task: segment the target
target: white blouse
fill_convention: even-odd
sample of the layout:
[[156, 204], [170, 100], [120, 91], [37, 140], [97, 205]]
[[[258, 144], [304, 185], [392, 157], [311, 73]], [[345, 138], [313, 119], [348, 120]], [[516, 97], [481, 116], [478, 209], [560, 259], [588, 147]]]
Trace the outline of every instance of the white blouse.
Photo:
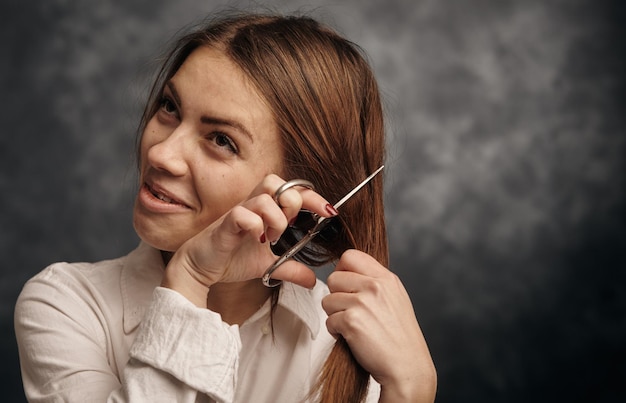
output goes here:
[[[196, 307], [175, 291], [159, 287], [164, 268], [160, 252], [141, 242], [138, 248], [125, 257], [96, 263], [53, 264], [27, 282], [16, 304], [15, 322], [25, 394], [30, 402], [299, 402], [305, 400], [334, 342], [325, 325], [326, 315], [321, 306], [321, 300], [329, 291], [321, 280], [311, 291], [289, 283], [283, 283], [271, 330], [269, 300], [241, 326], [225, 324], [218, 313]], [[379, 385], [371, 379], [367, 402], [377, 401], [380, 391]]]

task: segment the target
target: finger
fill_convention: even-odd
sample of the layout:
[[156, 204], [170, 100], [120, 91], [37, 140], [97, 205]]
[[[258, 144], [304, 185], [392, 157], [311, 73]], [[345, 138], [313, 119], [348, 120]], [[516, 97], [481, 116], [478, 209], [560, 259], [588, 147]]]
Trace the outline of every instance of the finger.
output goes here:
[[222, 225], [225, 231], [217, 231], [217, 234], [240, 237], [249, 233], [259, 238], [264, 232], [265, 227], [262, 217], [247, 208], [240, 206], [235, 206], [224, 218]]
[[281, 193], [277, 201], [282, 210], [289, 220], [293, 219], [299, 212], [302, 209], [308, 210], [313, 212], [320, 216], [329, 217], [336, 215], [337, 213], [326, 199], [316, 192], [314, 190], [299, 186], [294, 186]]
[[329, 315], [327, 319], [326, 320], [326, 326], [328, 331], [332, 336], [336, 337], [341, 335], [342, 334], [341, 329], [341, 316], [343, 316], [339, 313], [335, 313], [333, 316]]
[[303, 200], [301, 193], [306, 191], [313, 192], [313, 191], [305, 187], [294, 186], [283, 191], [279, 194], [277, 194], [278, 190], [274, 190], [273, 197], [276, 203], [283, 209], [293, 209], [298, 212], [301, 208]]
[[348, 343], [351, 343], [354, 337], [362, 332], [366, 321], [363, 319], [358, 310], [342, 310], [328, 316], [326, 323], [327, 328], [330, 334], [334, 336], [341, 335], [345, 338]]
[[290, 260], [280, 265], [272, 274], [272, 279], [277, 280], [287, 281], [309, 289], [313, 288], [315, 285], [317, 280], [314, 272], [305, 265], [294, 260]]
[[385, 289], [394, 290], [399, 293], [403, 288], [402, 283], [398, 276], [379, 263], [371, 256], [359, 251], [352, 250], [348, 253], [344, 253], [336, 266], [335, 270], [328, 276], [326, 281], [330, 291], [334, 293], [339, 292], [355, 293], [365, 292], [377, 296], [383, 294]]
[[280, 202], [281, 206], [285, 206], [285, 197], [287, 203], [296, 203], [299, 197], [299, 208], [294, 212], [298, 213], [300, 209], [305, 209], [313, 212], [321, 216], [328, 217], [336, 215], [336, 213], [329, 209], [330, 204], [328, 200], [315, 191], [311, 189], [300, 187], [295, 187], [289, 189], [280, 195]]
[[344, 311], [359, 304], [359, 298], [357, 294], [351, 293], [339, 292], [341, 293], [333, 293], [326, 296], [322, 300], [322, 307], [329, 316], [334, 314], [338, 312]]
[[336, 270], [329, 274], [326, 280], [326, 283], [331, 293], [341, 292], [348, 293], [353, 293], [363, 288], [362, 283], [364, 279], [363, 275], [358, 273], [347, 271], [338, 271]]
[[366, 253], [355, 249], [350, 249], [343, 253], [336, 266], [335, 271], [347, 271], [357, 273], [371, 277], [383, 277], [389, 275], [391, 272], [374, 258]]
[[[329, 217], [337, 215], [328, 201], [314, 190], [299, 186], [295, 186], [286, 190], [280, 194], [280, 206], [288, 220], [293, 219], [301, 209], [306, 209], [324, 217]], [[286, 181], [274, 173], [265, 177], [261, 183], [253, 190], [251, 197], [265, 193], [271, 195], [273, 199], [276, 192]], [[331, 206], [331, 210], [327, 207]]]
[[263, 222], [264, 228], [264, 234], [262, 234], [261, 242], [278, 240], [287, 226], [287, 218], [283, 212], [268, 194], [262, 194], [244, 202], [242, 206], [257, 214]]

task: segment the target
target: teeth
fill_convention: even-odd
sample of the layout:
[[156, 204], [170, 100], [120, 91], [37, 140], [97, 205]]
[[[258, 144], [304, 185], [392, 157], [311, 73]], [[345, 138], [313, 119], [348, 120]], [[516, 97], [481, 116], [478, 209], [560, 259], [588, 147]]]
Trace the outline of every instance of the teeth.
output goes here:
[[157, 198], [165, 202], [173, 204], [177, 204], [174, 200], [163, 195], [154, 191], [155, 190], [150, 189], [152, 194]]
[[156, 194], [156, 197], [161, 200], [168, 203], [174, 203], [174, 200], [166, 197], [160, 194]]

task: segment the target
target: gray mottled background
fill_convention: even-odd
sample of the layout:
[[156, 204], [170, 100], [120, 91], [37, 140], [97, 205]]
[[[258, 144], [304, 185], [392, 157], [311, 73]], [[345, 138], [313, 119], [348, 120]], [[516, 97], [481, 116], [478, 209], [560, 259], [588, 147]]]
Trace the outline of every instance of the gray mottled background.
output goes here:
[[[306, 11], [337, 28], [368, 51], [385, 95], [390, 130], [387, 201], [393, 267], [408, 287], [439, 372], [439, 402], [622, 401], [626, 398], [626, 320], [625, 113], [626, 90], [625, 7], [618, 0], [524, 1], [284, 1], [268, 3], [276, 11]], [[73, 1], [69, 0], [3, 1], [0, 6], [0, 131], [0, 331], [2, 400], [23, 402], [12, 322], [13, 304], [24, 282], [52, 261], [96, 260], [125, 254], [137, 243], [130, 221], [135, 175], [132, 153], [134, 131], [147, 80], [162, 46], [178, 29], [226, 3], [192, 0]]]

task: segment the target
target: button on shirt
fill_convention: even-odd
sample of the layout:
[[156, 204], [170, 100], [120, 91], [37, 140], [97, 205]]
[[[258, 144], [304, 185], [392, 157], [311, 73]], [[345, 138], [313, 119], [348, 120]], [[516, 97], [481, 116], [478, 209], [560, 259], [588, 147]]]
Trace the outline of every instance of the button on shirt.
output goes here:
[[[15, 323], [24, 387], [28, 400], [34, 402], [293, 402], [305, 401], [334, 342], [325, 325], [326, 315], [321, 306], [321, 300], [329, 291], [320, 280], [311, 291], [289, 283], [283, 283], [272, 324], [269, 300], [241, 326], [226, 324], [216, 312], [196, 307], [175, 291], [159, 287], [164, 268], [160, 252], [141, 242], [138, 248], [125, 257], [96, 263], [59, 263], [52, 265], [27, 282], [16, 304]], [[380, 390], [379, 385], [371, 379], [367, 402], [377, 401]]]

